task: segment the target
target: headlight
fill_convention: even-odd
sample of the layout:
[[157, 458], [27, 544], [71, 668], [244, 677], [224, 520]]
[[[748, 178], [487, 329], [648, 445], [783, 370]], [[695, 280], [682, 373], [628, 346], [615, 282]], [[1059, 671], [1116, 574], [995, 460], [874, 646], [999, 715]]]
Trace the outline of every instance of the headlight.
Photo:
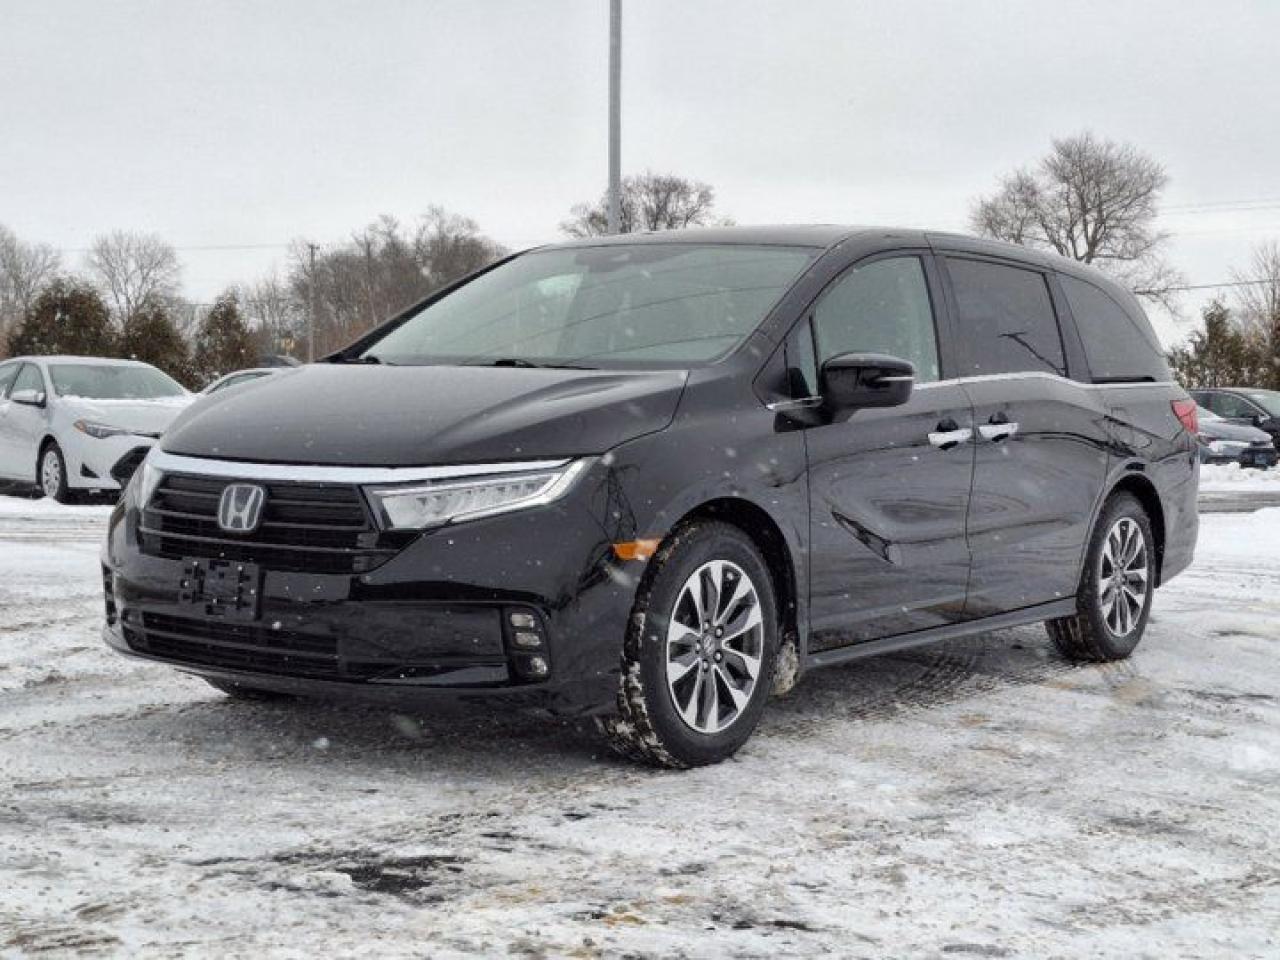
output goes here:
[[470, 476], [407, 486], [370, 487], [365, 489], [379, 515], [379, 521], [384, 529], [420, 529], [452, 522], [474, 519], [550, 503], [563, 496], [587, 465], [587, 460], [578, 460], [555, 468], [532, 471]]
[[152, 463], [152, 453], [157, 448], [153, 447], [136, 470], [130, 480], [128, 494], [133, 497], [134, 501], [139, 508], [145, 507], [158, 487], [163, 477], [163, 472]]
[[114, 436], [128, 434], [129, 430], [81, 419], [73, 423], [74, 428], [85, 434], [98, 439], [103, 439]]

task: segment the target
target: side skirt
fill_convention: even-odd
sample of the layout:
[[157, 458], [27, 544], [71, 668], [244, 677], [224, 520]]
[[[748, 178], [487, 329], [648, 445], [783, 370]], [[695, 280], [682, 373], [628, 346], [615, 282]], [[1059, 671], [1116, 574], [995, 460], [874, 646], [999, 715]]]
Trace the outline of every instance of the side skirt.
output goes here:
[[1072, 597], [984, 618], [864, 642], [808, 655], [805, 662], [805, 668], [828, 666], [852, 660], [900, 651], [937, 642], [1069, 616], [1076, 612], [1076, 600]]

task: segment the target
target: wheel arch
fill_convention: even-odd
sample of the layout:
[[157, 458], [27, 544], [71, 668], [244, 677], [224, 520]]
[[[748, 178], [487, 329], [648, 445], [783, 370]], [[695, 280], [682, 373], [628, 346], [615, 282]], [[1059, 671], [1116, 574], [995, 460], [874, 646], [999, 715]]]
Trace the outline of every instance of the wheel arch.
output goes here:
[[1155, 485], [1148, 477], [1141, 473], [1130, 471], [1121, 476], [1110, 488], [1099, 506], [1099, 515], [1103, 505], [1118, 493], [1125, 492], [1135, 497], [1143, 507], [1149, 518], [1155, 543], [1156, 565], [1156, 586], [1161, 585], [1166, 537], [1166, 527], [1163, 503]]
[[[51, 432], [47, 432], [40, 441], [37, 447], [37, 455], [34, 467], [34, 479], [37, 486], [41, 484], [41, 464], [46, 450], [52, 445], [57, 445], [60, 451], [63, 451], [57, 439]], [[67, 465], [65, 452], [61, 452], [65, 469], [67, 469], [69, 482], [70, 471]]]
[[760, 551], [770, 572], [782, 622], [782, 643], [792, 642], [800, 652], [802, 605], [794, 559], [785, 535], [775, 519], [763, 508], [751, 501], [740, 497], [724, 496], [703, 502], [687, 512], [671, 527], [673, 531], [698, 520], [715, 520], [735, 526], [747, 536]]

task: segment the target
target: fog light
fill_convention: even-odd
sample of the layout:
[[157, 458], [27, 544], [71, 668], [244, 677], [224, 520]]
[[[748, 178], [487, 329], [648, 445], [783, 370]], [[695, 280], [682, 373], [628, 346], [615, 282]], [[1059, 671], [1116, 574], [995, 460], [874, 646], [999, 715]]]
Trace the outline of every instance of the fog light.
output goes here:
[[523, 613], [517, 612], [510, 615], [510, 622], [513, 627], [525, 629], [531, 629], [537, 626], [536, 618], [531, 613]]
[[515, 646], [527, 649], [539, 648], [542, 644], [541, 637], [536, 633], [523, 631], [519, 631], [514, 634], [513, 641]]
[[547, 661], [542, 656], [535, 656], [528, 659], [526, 667], [528, 674], [532, 677], [539, 678], [547, 676], [549, 669]]

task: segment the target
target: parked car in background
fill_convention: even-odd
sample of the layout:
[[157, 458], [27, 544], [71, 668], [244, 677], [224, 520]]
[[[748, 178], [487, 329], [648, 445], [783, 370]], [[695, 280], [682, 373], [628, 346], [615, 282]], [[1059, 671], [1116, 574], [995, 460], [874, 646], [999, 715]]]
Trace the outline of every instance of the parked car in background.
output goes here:
[[166, 374], [151, 365], [135, 361], [66, 356], [17, 357], [0, 364], [0, 479], [38, 486], [45, 495], [65, 504], [82, 492], [122, 490], [141, 461], [175, 417], [190, 403], [194, 396]]
[[227, 374], [213, 381], [200, 392], [203, 397], [228, 388], [290, 370], [295, 368], [287, 366], [277, 366], [279, 367], [255, 368], [242, 370]]
[[1280, 391], [1234, 387], [1230, 388], [1207, 388], [1190, 390], [1191, 394], [1198, 404], [1228, 421], [1256, 427], [1266, 432], [1276, 444], [1280, 447]]
[[1267, 468], [1275, 466], [1279, 458], [1273, 438], [1264, 431], [1254, 427], [1226, 420], [1204, 407], [1199, 407], [1197, 438], [1200, 442], [1200, 457], [1202, 462], [1218, 464], [1239, 463], [1242, 467]]
[[724, 760], [748, 739], [773, 691], [789, 689], [800, 670], [1038, 621], [1064, 656], [1089, 662], [1127, 658], [1142, 637], [1156, 589], [1190, 564], [1198, 531], [1195, 405], [1174, 381], [1139, 302], [1096, 269], [1017, 246], [923, 231], [822, 227], [707, 229], [592, 239], [515, 254], [416, 305], [323, 362], [193, 405], [164, 436], [111, 516], [103, 554], [106, 643], [125, 654], [173, 664], [237, 698], [307, 695], [418, 705], [449, 697], [596, 716], [621, 753], [678, 768]]

